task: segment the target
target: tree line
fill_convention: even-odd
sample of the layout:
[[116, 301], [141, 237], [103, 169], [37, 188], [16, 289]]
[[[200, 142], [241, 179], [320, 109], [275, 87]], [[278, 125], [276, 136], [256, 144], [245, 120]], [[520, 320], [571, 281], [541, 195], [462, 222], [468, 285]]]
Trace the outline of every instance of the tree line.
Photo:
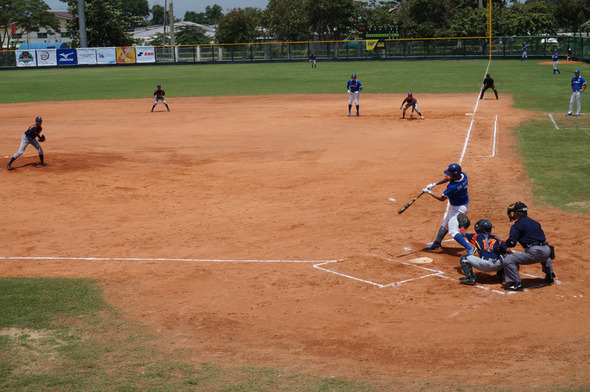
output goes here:
[[[397, 26], [402, 38], [423, 38], [488, 36], [488, 0], [396, 0], [392, 1], [370, 0], [363, 1], [345, 0], [270, 0], [264, 10], [251, 7], [231, 9], [224, 13], [222, 7], [216, 4], [206, 7], [204, 12], [186, 11], [183, 20], [205, 25], [216, 25], [215, 41], [219, 43], [247, 43], [262, 40], [291, 41], [359, 39], [359, 27], [364, 26]], [[555, 34], [562, 32], [580, 34], [590, 32], [590, 0], [527, 0], [523, 2], [504, 0], [492, 0], [492, 36], [518, 36]], [[85, 10], [88, 46], [122, 46], [135, 44], [129, 32], [136, 27], [162, 24], [168, 17], [163, 6], [157, 4], [150, 8], [147, 0], [85, 0]], [[21, 28], [33, 31], [41, 26], [58, 29], [57, 21], [42, 0], [0, 0], [0, 27], [4, 27], [5, 37], [11, 24], [17, 23]], [[185, 26], [175, 31], [176, 44], [201, 44], [211, 42], [202, 29], [194, 26]], [[78, 18], [74, 17], [67, 26], [74, 46], [79, 44]], [[67, 3], [70, 14], [77, 15], [77, 0], [60, 0]], [[165, 37], [160, 32], [150, 44], [163, 44]]]

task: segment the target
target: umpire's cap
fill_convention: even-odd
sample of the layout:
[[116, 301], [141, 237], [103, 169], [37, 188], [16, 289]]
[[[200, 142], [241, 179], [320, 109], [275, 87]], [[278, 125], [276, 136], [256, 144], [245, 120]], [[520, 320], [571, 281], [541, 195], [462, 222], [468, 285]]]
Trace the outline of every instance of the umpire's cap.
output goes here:
[[39, 116], [35, 118], [35, 121], [38, 122], [42, 122], [42, 118], [43, 117]]
[[461, 166], [459, 164], [455, 163], [451, 164], [450, 164], [446, 170], [445, 169], [444, 174], [454, 176], [461, 174], [462, 170]]
[[515, 213], [517, 213], [521, 215], [527, 215], [528, 211], [528, 210], [527, 206], [523, 203], [519, 201], [518, 201], [508, 206], [507, 210], [507, 214], [510, 220], [511, 221], [515, 220]]

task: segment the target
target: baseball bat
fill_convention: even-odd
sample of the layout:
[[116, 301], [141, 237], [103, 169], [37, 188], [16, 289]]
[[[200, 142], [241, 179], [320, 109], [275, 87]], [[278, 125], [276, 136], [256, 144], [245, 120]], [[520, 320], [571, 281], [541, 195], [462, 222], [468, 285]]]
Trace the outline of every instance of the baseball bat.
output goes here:
[[401, 214], [407, 209], [419, 198], [425, 193], [423, 192], [422, 192], [412, 200], [402, 207], [398, 212], [398, 214]]

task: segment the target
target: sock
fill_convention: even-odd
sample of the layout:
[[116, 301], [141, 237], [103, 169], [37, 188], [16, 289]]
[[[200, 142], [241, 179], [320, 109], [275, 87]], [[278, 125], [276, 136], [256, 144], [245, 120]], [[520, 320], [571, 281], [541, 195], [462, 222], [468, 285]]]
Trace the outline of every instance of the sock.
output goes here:
[[40, 159], [40, 162], [43, 163], [44, 163], [44, 158], [43, 154], [41, 154], [39, 155]]
[[457, 242], [461, 245], [467, 250], [471, 250], [472, 248], [472, 247], [467, 241], [465, 237], [464, 237], [459, 233], [457, 233], [454, 237], [455, 241]]
[[441, 243], [445, 235], [447, 234], [448, 230], [447, 230], [442, 227], [440, 227], [436, 237], [435, 242], [439, 244]]
[[359, 105], [356, 105], [356, 112], [359, 113]]
[[352, 106], [352, 105], [348, 105], [348, 111], [350, 114]]

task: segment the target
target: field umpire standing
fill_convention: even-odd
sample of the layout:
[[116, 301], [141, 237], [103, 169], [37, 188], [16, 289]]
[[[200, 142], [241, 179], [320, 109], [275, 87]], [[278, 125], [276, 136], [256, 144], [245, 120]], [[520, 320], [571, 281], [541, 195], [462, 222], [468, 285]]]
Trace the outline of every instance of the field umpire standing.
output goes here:
[[348, 111], [348, 116], [351, 116], [352, 103], [354, 100], [356, 107], [356, 115], [354, 116], [359, 116], [359, 99], [360, 91], [362, 91], [362, 87], [361, 83], [357, 79], [356, 74], [352, 74], [350, 79], [347, 83], [347, 90], [349, 94]]
[[491, 88], [494, 92], [497, 101], [498, 99], [498, 94], [494, 84], [494, 80], [490, 77], [490, 74], [486, 74], [486, 76], [483, 81], [482, 91], [481, 92], [480, 99], [483, 99], [484, 94], [486, 90]]
[[17, 153], [14, 154], [14, 155], [7, 165], [7, 169], [10, 170], [12, 164], [17, 158], [23, 154], [26, 148], [29, 144], [33, 145], [38, 151], [40, 160], [40, 164], [45, 167], [49, 166], [44, 162], [43, 150], [39, 143], [45, 141], [45, 136], [40, 134], [42, 131], [42, 117], [36, 117], [35, 121], [36, 121], [35, 125], [30, 126], [27, 131], [23, 134], [20, 147]]
[[516, 221], [511, 228], [508, 240], [506, 241], [507, 247], [514, 247], [519, 242], [526, 252], [518, 253], [513, 253], [506, 256], [502, 262], [507, 283], [504, 287], [505, 290], [512, 291], [522, 291], [523, 287], [519, 272], [519, 266], [540, 263], [545, 274], [545, 281], [548, 285], [554, 283], [555, 276], [552, 265], [552, 260], [555, 257], [553, 248], [546, 242], [546, 238], [540, 224], [536, 221], [528, 217], [528, 209], [526, 205], [520, 201], [512, 204], [507, 208], [507, 213], [510, 221]]

